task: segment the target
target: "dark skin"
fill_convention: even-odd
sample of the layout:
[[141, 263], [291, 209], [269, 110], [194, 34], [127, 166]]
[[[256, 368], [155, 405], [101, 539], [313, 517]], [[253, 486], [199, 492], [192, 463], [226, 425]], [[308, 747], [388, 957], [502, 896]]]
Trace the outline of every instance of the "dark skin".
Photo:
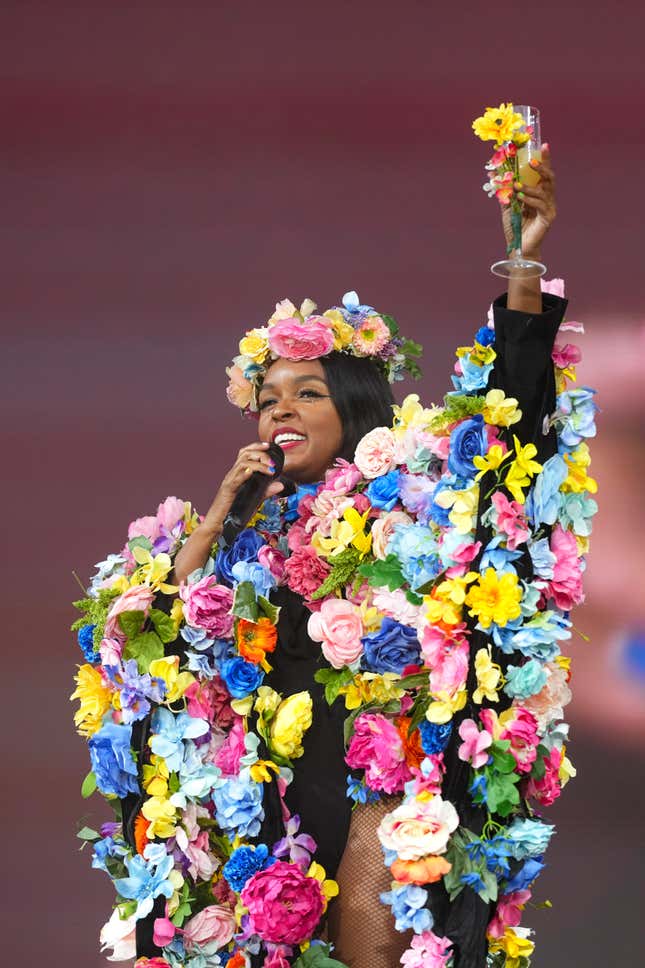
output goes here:
[[[268, 370], [259, 397], [258, 439], [240, 449], [232, 466], [223, 479], [203, 522], [191, 535], [177, 556], [175, 563], [174, 580], [181, 583], [195, 569], [203, 567], [213, 545], [221, 534], [224, 520], [240, 487], [255, 470], [268, 478], [267, 497], [279, 494], [283, 489], [282, 483], [271, 480], [274, 472], [267, 450], [268, 443], [281, 428], [288, 428], [304, 439], [285, 441], [285, 476], [298, 483], [320, 481], [340, 451], [343, 434], [339, 416], [329, 394], [320, 360], [298, 361], [279, 359]], [[542, 262], [542, 243], [556, 216], [555, 181], [549, 146], [543, 144], [541, 163], [532, 165], [540, 176], [540, 183], [533, 188], [516, 182], [514, 189], [523, 204], [522, 235], [524, 256]], [[509, 280], [507, 308], [539, 315], [543, 309], [539, 276], [529, 279], [516, 277]], [[512, 237], [509, 206], [500, 206], [504, 233], [507, 245]]]

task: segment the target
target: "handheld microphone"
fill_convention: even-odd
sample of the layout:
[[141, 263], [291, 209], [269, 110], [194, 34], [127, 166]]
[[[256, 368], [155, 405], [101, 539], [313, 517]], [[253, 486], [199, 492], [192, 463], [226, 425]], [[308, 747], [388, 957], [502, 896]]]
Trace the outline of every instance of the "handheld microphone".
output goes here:
[[248, 479], [242, 484], [224, 521], [221, 539], [225, 546], [230, 546], [258, 508], [270, 483], [278, 478], [283, 468], [285, 457], [283, 450], [276, 443], [270, 443], [266, 452], [275, 464], [275, 473], [271, 478], [259, 471], [253, 472]]

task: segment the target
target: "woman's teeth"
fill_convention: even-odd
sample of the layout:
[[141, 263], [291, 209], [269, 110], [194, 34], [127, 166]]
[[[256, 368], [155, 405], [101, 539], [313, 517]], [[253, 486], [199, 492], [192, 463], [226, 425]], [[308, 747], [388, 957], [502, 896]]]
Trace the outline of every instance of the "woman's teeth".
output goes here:
[[274, 437], [274, 442], [280, 446], [282, 446], [284, 443], [301, 441], [307, 438], [303, 435], [291, 433], [285, 433], [283, 434], [279, 434]]

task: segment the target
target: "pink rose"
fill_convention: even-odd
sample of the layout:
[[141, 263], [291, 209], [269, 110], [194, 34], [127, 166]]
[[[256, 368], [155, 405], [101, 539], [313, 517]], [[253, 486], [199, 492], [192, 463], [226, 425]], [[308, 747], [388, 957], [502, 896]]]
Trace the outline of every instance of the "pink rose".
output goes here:
[[346, 509], [353, 506], [352, 498], [326, 489], [319, 492], [311, 507], [312, 515], [307, 522], [306, 529], [309, 533], [315, 529], [324, 537], [330, 537], [333, 523], [341, 519]]
[[421, 607], [409, 602], [405, 593], [401, 588], [391, 591], [384, 587], [380, 587], [374, 592], [373, 603], [379, 610], [404, 625], [416, 627], [420, 617]]
[[362, 480], [362, 475], [356, 466], [338, 457], [333, 467], [326, 472], [325, 479], [325, 490], [332, 490], [337, 494], [347, 494], [355, 488], [358, 483]]
[[358, 443], [354, 457], [354, 462], [364, 477], [368, 479], [373, 479], [388, 472], [394, 466], [396, 442], [392, 431], [385, 427], [377, 427], [367, 433]]
[[233, 623], [233, 617], [231, 613], [233, 602], [233, 593], [231, 589], [223, 585], [218, 584], [216, 578], [211, 575], [203, 578], [192, 584], [182, 583], [179, 590], [179, 595], [184, 603], [183, 611], [186, 621], [191, 626], [203, 629], [216, 638], [227, 637], [231, 634]]
[[365, 778], [369, 787], [374, 790], [381, 790], [389, 794], [402, 792], [405, 784], [412, 776], [412, 772], [406, 763], [404, 746], [399, 732], [393, 723], [381, 714], [369, 714], [365, 713], [357, 717], [353, 727], [353, 733], [345, 760], [352, 769], [365, 770]]
[[319, 588], [329, 573], [330, 569], [326, 561], [318, 556], [312, 545], [303, 545], [299, 550], [295, 550], [285, 562], [285, 575], [288, 586], [293, 591], [307, 599]]
[[459, 818], [456, 810], [450, 801], [445, 801], [438, 795], [427, 801], [414, 800], [405, 802], [384, 817], [376, 831], [381, 843], [385, 849], [395, 851], [401, 860], [418, 860], [429, 855], [440, 854], [446, 851], [450, 835], [459, 825]]
[[259, 563], [268, 570], [279, 584], [283, 583], [286, 577], [285, 566], [286, 556], [280, 551], [265, 543], [259, 550], [257, 555]]
[[561, 794], [561, 783], [559, 777], [559, 771], [563, 758], [562, 751], [555, 746], [543, 759], [545, 770], [544, 774], [540, 779], [530, 778], [524, 787], [522, 795], [526, 798], [535, 798], [542, 806], [551, 806]]
[[308, 632], [313, 641], [320, 641], [323, 654], [334, 668], [339, 669], [356, 661], [364, 651], [361, 637], [363, 633], [363, 625], [359, 610], [350, 602], [340, 599], [333, 598], [323, 601], [320, 611], [311, 615], [308, 621]]
[[173, 496], [169, 496], [158, 506], [157, 515], [157, 520], [162, 528], [169, 532], [183, 519], [185, 510], [185, 505], [183, 501]]
[[375, 557], [383, 560], [387, 555], [387, 545], [392, 535], [397, 524], [411, 524], [412, 520], [409, 515], [402, 511], [392, 511], [383, 515], [375, 520], [372, 527], [372, 550]]
[[218, 751], [214, 758], [215, 765], [219, 767], [225, 776], [236, 776], [239, 771], [241, 758], [245, 755], [246, 751], [244, 739], [245, 735], [242, 717], [236, 717], [234, 724], [228, 733], [224, 742]]
[[103, 638], [99, 647], [99, 652], [101, 659], [102, 666], [119, 666], [122, 658], [122, 642], [115, 638]]
[[576, 538], [573, 533], [557, 525], [553, 530], [550, 542], [551, 551], [556, 557], [553, 579], [547, 584], [548, 594], [553, 597], [557, 607], [565, 611], [571, 610], [574, 605], [579, 604], [585, 599], [582, 587], [582, 576]]
[[269, 328], [268, 340], [270, 349], [276, 356], [296, 361], [316, 359], [327, 354], [333, 349], [334, 337], [331, 325], [323, 316], [311, 316], [303, 322], [296, 318], [283, 319], [279, 321]]
[[118, 620], [120, 615], [127, 612], [142, 611], [146, 616], [154, 598], [154, 593], [148, 585], [137, 585], [129, 588], [113, 602], [107, 616], [104, 634], [105, 638], [119, 637], [123, 635]]
[[537, 755], [537, 747], [539, 742], [538, 733], [538, 723], [536, 717], [527, 709], [520, 706], [511, 707], [513, 715], [511, 720], [505, 720], [505, 724], [499, 737], [502, 740], [509, 740], [511, 744], [509, 751], [515, 758], [518, 772], [523, 773], [530, 772]]
[[257, 934], [270, 943], [292, 945], [301, 944], [311, 937], [322, 915], [324, 905], [321, 885], [315, 878], [306, 876], [297, 865], [278, 860], [268, 868], [255, 873], [246, 883], [240, 897], [243, 905], [248, 908], [250, 933]]
[[193, 945], [201, 945], [216, 943], [218, 948], [222, 948], [232, 940], [236, 927], [234, 913], [229, 909], [219, 905], [210, 905], [189, 920], [184, 927], [184, 943], [189, 951]]

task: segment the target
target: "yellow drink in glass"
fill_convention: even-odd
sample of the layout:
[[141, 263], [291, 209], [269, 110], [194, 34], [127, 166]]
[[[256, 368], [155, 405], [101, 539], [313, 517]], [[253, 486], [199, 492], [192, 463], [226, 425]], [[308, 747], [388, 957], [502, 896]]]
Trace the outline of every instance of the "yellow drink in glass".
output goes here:
[[534, 160], [541, 163], [542, 157], [541, 149], [535, 146], [535, 144], [530, 141], [518, 149], [517, 157], [519, 178], [522, 183], [530, 187], [534, 187], [538, 185], [540, 181], [540, 175], [531, 167], [530, 162]]

